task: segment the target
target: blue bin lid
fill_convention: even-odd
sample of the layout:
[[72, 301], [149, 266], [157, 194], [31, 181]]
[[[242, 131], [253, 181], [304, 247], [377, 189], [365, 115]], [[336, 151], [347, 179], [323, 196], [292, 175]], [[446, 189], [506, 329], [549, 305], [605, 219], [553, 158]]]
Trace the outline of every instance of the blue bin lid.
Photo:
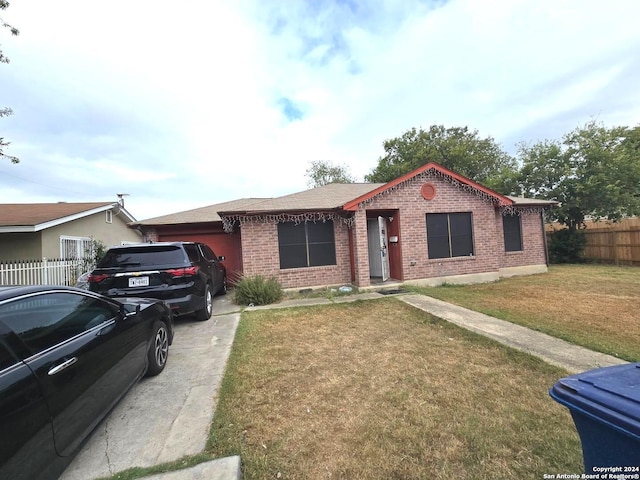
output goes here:
[[615, 429], [636, 437], [640, 439], [640, 364], [635, 363], [616, 366], [600, 368], [561, 379], [550, 390], [551, 397], [571, 410], [576, 411], [602, 422]]

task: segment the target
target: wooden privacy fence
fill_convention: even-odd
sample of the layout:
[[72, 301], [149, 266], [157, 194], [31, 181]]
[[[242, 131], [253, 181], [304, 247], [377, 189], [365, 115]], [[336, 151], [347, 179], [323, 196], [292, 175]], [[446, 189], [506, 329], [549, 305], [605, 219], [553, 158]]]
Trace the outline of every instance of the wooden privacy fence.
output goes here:
[[640, 266], [640, 226], [633, 227], [611, 228], [590, 228], [583, 230], [587, 241], [585, 251], [585, 256], [586, 260], [614, 263], [617, 265], [636, 265]]
[[44, 258], [40, 260], [18, 261], [0, 261], [0, 285], [53, 285], [74, 286], [78, 277], [83, 273], [83, 266], [85, 262], [79, 259], [65, 260]]

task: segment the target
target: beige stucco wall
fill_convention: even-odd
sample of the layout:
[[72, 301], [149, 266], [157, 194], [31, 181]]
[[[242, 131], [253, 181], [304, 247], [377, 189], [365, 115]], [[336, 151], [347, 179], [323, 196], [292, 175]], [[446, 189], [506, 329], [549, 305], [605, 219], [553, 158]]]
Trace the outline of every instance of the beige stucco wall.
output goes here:
[[60, 258], [60, 236], [81, 237], [90, 237], [105, 244], [108, 247], [121, 244], [123, 241], [132, 242], [138, 242], [142, 241], [142, 236], [135, 230], [128, 228], [126, 224], [127, 219], [120, 215], [113, 214], [111, 223], [106, 223], [106, 212], [100, 212], [86, 217], [50, 228], [42, 232], [42, 256], [48, 258]]
[[41, 253], [42, 249], [41, 242], [41, 235], [39, 231], [34, 233], [6, 233], [0, 235], [0, 261], [12, 261], [17, 259], [24, 260], [37, 260], [42, 257]]
[[56, 259], [60, 257], [60, 237], [65, 236], [70, 237], [91, 238], [104, 243], [107, 247], [120, 244], [124, 242], [142, 242], [142, 237], [138, 231], [128, 228], [126, 224], [127, 218], [120, 215], [113, 214], [111, 223], [106, 223], [106, 211], [98, 213], [37, 232], [29, 233], [8, 233], [0, 235], [0, 260], [8, 261], [15, 260], [37, 260], [43, 258]]

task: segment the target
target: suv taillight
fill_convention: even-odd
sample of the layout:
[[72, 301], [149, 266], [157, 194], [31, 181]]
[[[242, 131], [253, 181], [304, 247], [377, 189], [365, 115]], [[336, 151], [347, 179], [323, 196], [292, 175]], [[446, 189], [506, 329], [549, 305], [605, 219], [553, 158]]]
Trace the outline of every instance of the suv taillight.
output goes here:
[[88, 277], [88, 282], [91, 283], [99, 283], [109, 277], [109, 275], [107, 274], [90, 274]]
[[175, 278], [180, 277], [192, 276], [196, 275], [199, 269], [196, 265], [191, 267], [182, 268], [176, 269], [170, 269], [166, 271], [170, 275]]

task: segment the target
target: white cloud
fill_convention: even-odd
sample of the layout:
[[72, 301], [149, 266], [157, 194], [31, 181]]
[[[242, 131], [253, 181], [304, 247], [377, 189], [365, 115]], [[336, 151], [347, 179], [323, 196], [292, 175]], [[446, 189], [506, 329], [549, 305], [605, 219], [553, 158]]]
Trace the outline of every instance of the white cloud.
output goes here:
[[[630, 1], [526, 0], [433, 2], [416, 0], [368, 2], [233, 2], [194, 0], [181, 4], [160, 0], [114, 1], [104, 4], [75, 0], [14, 2], [3, 16], [21, 29], [20, 37], [0, 39], [13, 63], [0, 66], [0, 105], [12, 105], [16, 115], [1, 120], [2, 134], [13, 142], [9, 152], [22, 158], [21, 165], [0, 165], [0, 201], [106, 200], [126, 190], [128, 209], [140, 219], [241, 197], [279, 195], [306, 188], [305, 170], [313, 159], [347, 165], [360, 179], [376, 165], [384, 140], [400, 135], [409, 128], [439, 124], [474, 128], [511, 148], [516, 141], [561, 136], [594, 116], [608, 123], [636, 126], [639, 117], [640, 33], [636, 27], [640, 3]], [[302, 115], [291, 122], [284, 111], [283, 97]]]

